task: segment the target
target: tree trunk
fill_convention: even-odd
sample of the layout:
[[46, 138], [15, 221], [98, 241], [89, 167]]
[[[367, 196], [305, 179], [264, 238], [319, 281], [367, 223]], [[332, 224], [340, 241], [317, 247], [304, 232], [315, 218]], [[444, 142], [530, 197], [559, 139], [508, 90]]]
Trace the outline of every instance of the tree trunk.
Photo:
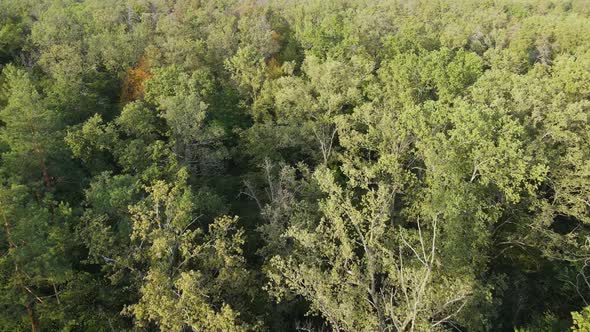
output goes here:
[[40, 332], [39, 322], [38, 319], [37, 315], [35, 311], [35, 302], [36, 301], [32, 300], [26, 305], [28, 315], [31, 322], [31, 324], [32, 332]]

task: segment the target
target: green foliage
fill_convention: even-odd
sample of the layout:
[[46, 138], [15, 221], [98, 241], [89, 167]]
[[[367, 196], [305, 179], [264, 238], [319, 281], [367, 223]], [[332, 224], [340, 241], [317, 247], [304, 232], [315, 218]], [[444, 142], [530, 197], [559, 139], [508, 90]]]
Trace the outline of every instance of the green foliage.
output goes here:
[[590, 11], [587, 1], [359, 0], [246, 1], [226, 0], [1, 0], [0, 15], [0, 330], [5, 331], [249, 331], [254, 330], [305, 331], [539, 331], [588, 330], [590, 235]]
[[141, 327], [144, 322], [152, 321], [165, 330], [182, 331], [185, 326], [196, 329], [233, 331], [244, 330], [236, 312], [222, 299], [227, 298], [237, 302], [236, 297], [242, 292], [248, 292], [248, 272], [244, 269], [241, 248], [243, 244], [243, 232], [235, 229], [236, 219], [225, 217], [219, 218], [209, 225], [208, 234], [204, 235], [202, 228], [192, 226], [202, 217], [195, 214], [194, 198], [188, 189], [176, 185], [172, 187], [163, 182], [158, 182], [146, 189], [149, 196], [138, 204], [130, 207], [132, 229], [130, 240], [140, 246], [135, 250], [138, 261], [149, 266], [147, 270], [140, 274], [144, 280], [141, 284], [139, 302], [129, 307], [126, 311], [135, 316]]
[[582, 332], [589, 331], [590, 329], [590, 311], [588, 307], [585, 307], [584, 309], [579, 312], [572, 312], [572, 317], [574, 322], [574, 326], [572, 326], [572, 330], [575, 331]]

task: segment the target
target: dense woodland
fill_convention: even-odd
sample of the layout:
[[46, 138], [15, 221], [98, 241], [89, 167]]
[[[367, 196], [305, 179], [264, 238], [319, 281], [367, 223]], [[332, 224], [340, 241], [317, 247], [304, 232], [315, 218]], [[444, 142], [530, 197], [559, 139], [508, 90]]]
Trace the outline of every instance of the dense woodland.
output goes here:
[[590, 331], [590, 1], [447, 0], [0, 0], [0, 331]]

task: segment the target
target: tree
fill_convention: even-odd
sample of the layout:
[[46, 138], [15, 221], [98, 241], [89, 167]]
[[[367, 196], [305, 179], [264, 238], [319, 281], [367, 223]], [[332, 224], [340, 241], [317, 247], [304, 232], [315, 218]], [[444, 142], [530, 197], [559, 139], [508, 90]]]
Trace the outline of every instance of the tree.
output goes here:
[[72, 278], [71, 259], [64, 254], [73, 247], [70, 230], [72, 212], [68, 204], [58, 201], [63, 185], [62, 171], [53, 158], [65, 153], [59, 145], [59, 113], [46, 108], [42, 97], [34, 86], [28, 72], [9, 65], [3, 71], [6, 87], [6, 104], [0, 112], [0, 119], [3, 125], [0, 131], [0, 138], [5, 148], [1, 155], [2, 162], [0, 172], [3, 176], [0, 191], [0, 202], [2, 209], [3, 236], [0, 243], [3, 253], [0, 263], [3, 290], [2, 303], [8, 317], [1, 321], [5, 329], [22, 329], [22, 316], [27, 316], [32, 330], [37, 331], [52, 326], [49, 321], [41, 322], [40, 315], [50, 319], [61, 312], [59, 293]]
[[248, 297], [254, 295], [250, 293], [250, 277], [242, 259], [243, 231], [236, 228], [236, 218], [220, 217], [207, 226], [203, 213], [207, 210], [202, 197], [195, 196], [186, 185], [186, 171], [181, 169], [172, 185], [160, 180], [145, 188], [147, 196], [139, 201], [135, 192], [140, 189], [128, 189], [130, 178], [103, 174], [87, 194], [87, 198], [92, 207], [85, 216], [82, 234], [91, 249], [91, 254], [97, 262], [104, 262], [105, 270], [115, 284], [130, 284], [138, 289], [139, 297], [136, 303], [131, 303], [124, 311], [135, 318], [140, 326], [147, 326], [151, 321], [163, 329], [181, 331], [186, 327], [211, 330], [243, 330], [247, 326], [238, 318], [239, 312], [224, 301], [229, 300], [241, 310], [247, 310]]

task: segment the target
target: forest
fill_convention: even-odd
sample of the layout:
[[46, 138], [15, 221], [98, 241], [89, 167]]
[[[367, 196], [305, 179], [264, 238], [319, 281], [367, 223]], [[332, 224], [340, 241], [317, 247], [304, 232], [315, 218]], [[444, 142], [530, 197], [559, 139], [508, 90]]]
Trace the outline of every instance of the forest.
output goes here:
[[376, 331], [383, 332], [437, 331], [590, 332], [590, 0], [0, 0], [0, 331], [220, 331]]

